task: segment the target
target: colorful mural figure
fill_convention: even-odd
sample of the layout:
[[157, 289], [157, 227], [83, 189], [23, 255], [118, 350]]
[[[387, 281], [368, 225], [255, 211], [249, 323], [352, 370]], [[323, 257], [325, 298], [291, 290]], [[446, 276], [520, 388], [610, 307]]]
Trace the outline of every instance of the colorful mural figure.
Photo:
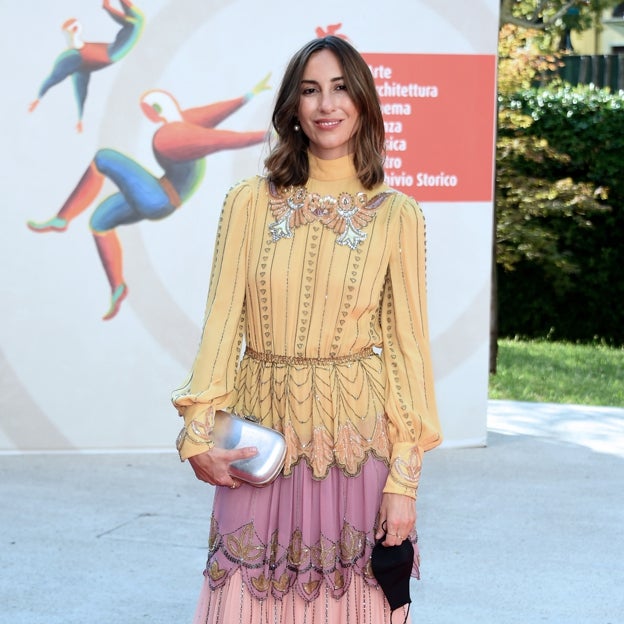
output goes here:
[[338, 31], [342, 28], [342, 23], [334, 23], [336, 24], [331, 24], [324, 28], [319, 26], [315, 29], [315, 33], [318, 38], [322, 38], [331, 35], [336, 36], [348, 41], [348, 37]]
[[268, 89], [269, 74], [248, 93], [238, 98], [182, 110], [173, 95], [163, 90], [150, 90], [141, 97], [140, 104], [145, 115], [153, 122], [162, 124], [153, 136], [152, 144], [155, 157], [165, 174], [158, 178], [131, 158], [114, 149], [100, 149], [71, 194], [57, 214], [47, 221], [40, 223], [29, 221], [27, 225], [34, 232], [64, 232], [71, 221], [88, 209], [96, 199], [107, 177], [118, 187], [119, 191], [107, 197], [97, 206], [90, 219], [90, 226], [99, 255], [111, 289], [110, 306], [102, 320], [112, 319], [118, 312], [122, 302], [128, 294], [128, 287], [123, 276], [123, 256], [121, 244], [116, 231], [117, 226], [134, 224], [144, 220], [161, 220], [170, 215], [195, 193], [205, 173], [205, 156], [219, 151], [241, 148], [261, 143], [265, 140], [267, 131], [240, 132], [216, 129], [217, 125], [238, 110], [254, 96]]
[[69, 40], [69, 48], [58, 56], [51, 72], [41, 85], [37, 98], [29, 105], [29, 112], [34, 111], [48, 90], [68, 78], [72, 78], [78, 111], [77, 131], [82, 132], [84, 106], [87, 96], [89, 82], [92, 72], [102, 69], [124, 58], [136, 44], [141, 34], [144, 23], [144, 15], [130, 0], [120, 0], [122, 11], [112, 7], [109, 0], [104, 0], [102, 7], [121, 27], [112, 43], [96, 43], [82, 41], [82, 24], [74, 18], [68, 20], [61, 26]]

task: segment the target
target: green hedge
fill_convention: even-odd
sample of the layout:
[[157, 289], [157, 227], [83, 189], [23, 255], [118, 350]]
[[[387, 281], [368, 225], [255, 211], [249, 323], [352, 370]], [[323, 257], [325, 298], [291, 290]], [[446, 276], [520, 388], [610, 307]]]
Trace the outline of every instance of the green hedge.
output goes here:
[[[624, 93], [612, 94], [607, 90], [586, 86], [559, 86], [531, 89], [516, 95], [504, 105], [530, 116], [534, 121], [529, 128], [521, 131], [547, 140], [551, 147], [570, 157], [565, 173], [576, 181], [585, 181], [608, 187], [610, 211], [592, 215], [590, 228], [580, 228], [573, 219], [552, 218], [543, 224], [559, 237], [562, 252], [571, 258], [577, 269], [563, 287], [558, 279], [537, 263], [524, 259], [511, 272], [498, 265], [499, 313], [499, 331], [502, 336], [550, 337], [554, 339], [586, 342], [598, 340], [610, 344], [624, 345]], [[528, 173], [523, 162], [524, 176], [544, 176], [544, 167], [537, 163], [529, 164], [534, 169]]]

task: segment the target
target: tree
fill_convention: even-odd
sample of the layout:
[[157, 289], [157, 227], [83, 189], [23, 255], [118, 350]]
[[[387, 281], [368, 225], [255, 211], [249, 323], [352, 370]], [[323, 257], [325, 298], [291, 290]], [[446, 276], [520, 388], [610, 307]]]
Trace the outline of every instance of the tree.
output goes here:
[[[601, 202], [606, 198], [606, 190], [585, 181], [575, 181], [566, 172], [569, 156], [552, 148], [547, 141], [528, 132], [534, 120], [513, 105], [513, 95], [530, 87], [539, 75], [553, 72], [558, 63], [557, 56], [544, 50], [549, 41], [540, 36], [540, 30], [524, 28], [508, 21], [501, 26], [499, 33], [498, 98], [498, 133], [496, 149], [496, 186], [493, 259], [491, 332], [490, 341], [490, 373], [496, 372], [498, 325], [498, 298], [497, 265], [511, 272], [519, 262], [528, 261], [540, 267], [547, 274], [555, 275], [563, 288], [577, 267], [561, 247], [557, 229], [548, 226], [558, 219], [572, 219], [581, 227], [591, 226], [588, 216], [605, 209]], [[520, 2], [501, 2], [519, 9], [533, 6], [534, 13], [545, 10], [546, 5], [559, 5], [559, 11], [553, 6], [549, 6], [556, 16], [565, 5], [567, 11], [574, 2]], [[532, 13], [524, 17], [525, 21], [538, 18]]]
[[554, 34], [560, 34], [566, 30], [582, 31], [600, 23], [600, 18], [603, 10], [618, 4], [617, 0], [500, 0], [500, 26], [508, 24]]

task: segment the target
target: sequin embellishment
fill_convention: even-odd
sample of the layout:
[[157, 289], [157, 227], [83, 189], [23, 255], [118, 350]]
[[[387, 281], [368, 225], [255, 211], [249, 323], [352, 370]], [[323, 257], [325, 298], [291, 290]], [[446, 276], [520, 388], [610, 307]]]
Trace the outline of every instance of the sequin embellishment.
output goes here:
[[361, 230], [371, 222], [380, 206], [395, 191], [386, 191], [378, 194], [369, 200], [366, 193], [360, 192], [354, 196], [346, 192], [341, 193], [337, 198], [330, 195], [322, 196], [317, 193], [309, 193], [304, 186], [290, 187], [280, 192], [274, 185], [269, 184], [270, 197], [269, 206], [275, 221], [268, 226], [274, 243], [283, 238], [293, 238], [294, 229], [317, 220], [338, 235], [335, 243], [345, 245], [355, 250], [360, 243], [366, 239], [366, 234]]

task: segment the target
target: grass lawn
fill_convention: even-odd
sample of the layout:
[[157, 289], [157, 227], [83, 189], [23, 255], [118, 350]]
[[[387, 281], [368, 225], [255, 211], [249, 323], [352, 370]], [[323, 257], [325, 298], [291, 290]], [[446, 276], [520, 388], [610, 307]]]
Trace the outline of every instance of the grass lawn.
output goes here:
[[489, 388], [489, 398], [494, 399], [624, 407], [624, 348], [613, 348], [600, 345], [582, 345], [545, 341], [525, 341], [500, 338], [496, 375], [490, 375]]

